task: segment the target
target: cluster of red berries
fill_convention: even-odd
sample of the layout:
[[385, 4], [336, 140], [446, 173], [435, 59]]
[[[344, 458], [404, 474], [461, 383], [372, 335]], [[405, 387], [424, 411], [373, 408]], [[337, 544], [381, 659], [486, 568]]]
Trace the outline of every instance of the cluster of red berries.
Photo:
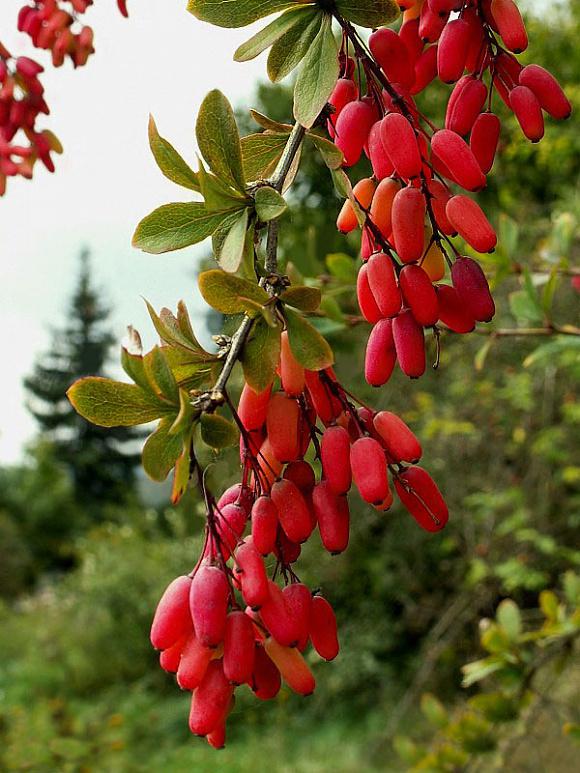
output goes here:
[[54, 171], [54, 164], [50, 153], [62, 151], [59, 141], [49, 130], [39, 131], [36, 124], [39, 114], [49, 115], [49, 110], [44, 98], [44, 89], [39, 79], [43, 69], [37, 62], [26, 57], [12, 58], [10, 53], [0, 42], [0, 195], [4, 194], [8, 177], [21, 176], [31, 180], [36, 161], [40, 160], [50, 172]]
[[[333, 555], [343, 552], [348, 545], [350, 516], [347, 495], [353, 481], [363, 499], [379, 511], [388, 510], [393, 501], [389, 475], [400, 500], [422, 528], [434, 533], [448, 521], [448, 508], [431, 476], [416, 464], [422, 454], [421, 444], [406, 424], [396, 415], [385, 410], [376, 414], [364, 405], [357, 409], [330, 369], [318, 372], [306, 370], [295, 360], [284, 332], [279, 370], [280, 388], [271, 385], [259, 394], [245, 384], [235, 416], [241, 431], [242, 482], [229, 488], [216, 503], [207, 493], [208, 517], [205, 543], [199, 563], [191, 575], [175, 579], [163, 595], [156, 612], [151, 633], [152, 645], [161, 651], [161, 666], [176, 675], [179, 687], [192, 691], [190, 730], [204, 737], [217, 748], [225, 744], [225, 721], [232, 708], [235, 687], [246, 683], [262, 701], [276, 697], [283, 679], [297, 694], [308, 695], [314, 691], [315, 679], [303, 654], [309, 642], [320, 657], [332, 661], [340, 651], [335, 616], [329, 601], [300, 582], [294, 567], [302, 547], [317, 527], [323, 547]], [[315, 469], [320, 463], [321, 475], [317, 483]], [[313, 464], [304, 459], [310, 450]], [[284, 588], [275, 581], [282, 577]], [[267, 563], [273, 567], [270, 578]]]
[[[543, 136], [543, 110], [558, 120], [568, 117], [572, 107], [554, 77], [535, 63], [522, 68], [514, 56], [528, 46], [525, 28], [514, 0], [424, 0], [405, 4], [403, 23], [398, 33], [388, 28], [377, 29], [369, 38], [369, 53], [345, 32], [341, 54], [341, 75], [329, 100], [334, 111], [328, 121], [328, 131], [343, 154], [346, 167], [356, 164], [364, 152], [372, 164], [373, 177], [360, 180], [352, 189], [357, 208], [347, 199], [336, 224], [346, 234], [362, 224], [361, 256], [364, 263], [358, 278], [358, 297], [362, 315], [374, 326], [367, 349], [366, 372], [368, 382], [376, 386], [387, 382], [397, 360], [403, 372], [414, 379], [425, 371], [424, 328], [434, 327], [439, 321], [458, 334], [472, 331], [477, 321], [491, 321], [495, 308], [485, 276], [476, 261], [460, 255], [450, 238], [458, 235], [478, 253], [492, 252], [497, 242], [495, 231], [474, 198], [451, 190], [450, 183], [472, 193], [484, 188], [495, 157], [501, 122], [491, 110], [493, 88], [516, 116], [527, 138], [536, 142]], [[437, 130], [420, 112], [413, 98], [438, 76], [444, 83], [456, 83], [447, 105], [445, 128]], [[367, 94], [361, 97], [361, 85], [354, 81], [354, 72], [364, 71]], [[359, 68], [348, 54], [349, 42], [354, 42]], [[453, 285], [438, 284], [445, 276], [447, 262]], [[488, 72], [490, 83], [489, 91], [483, 79]]]
[[[44, 89], [38, 77], [44, 70], [42, 66], [28, 57], [13, 58], [8, 50], [0, 42], [0, 197], [5, 193], [7, 178], [18, 175], [31, 180], [36, 161], [40, 160], [51, 173], [55, 170], [51, 152], [63, 152], [60, 143], [53, 133], [47, 130], [39, 131], [36, 125], [39, 114], [49, 115], [50, 111], [44, 97]], [[31, 0], [33, 4], [22, 7], [18, 16], [18, 30], [28, 35], [36, 48], [51, 51], [53, 67], [60, 67], [68, 56], [75, 68], [84, 65], [93, 51], [93, 32], [90, 26], [80, 26], [78, 31], [73, 30], [79, 18], [92, 4], [94, 0]], [[118, 8], [123, 15], [127, 16], [126, 0], [117, 0]], [[20, 132], [19, 142], [13, 141]], [[27, 139], [25, 145], [20, 137]]]

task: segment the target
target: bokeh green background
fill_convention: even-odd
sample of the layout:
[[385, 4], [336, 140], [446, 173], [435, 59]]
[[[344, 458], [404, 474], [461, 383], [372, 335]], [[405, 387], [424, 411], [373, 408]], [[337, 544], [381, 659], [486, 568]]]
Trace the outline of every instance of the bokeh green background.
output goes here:
[[[191, 772], [406, 770], [392, 748], [393, 732], [429, 737], [430, 732], [419, 710], [419, 695], [428, 689], [453, 708], [465, 699], [459, 667], [481, 654], [478, 638], [479, 619], [492, 615], [500, 599], [512, 596], [524, 610], [534, 608], [539, 591], [555, 586], [563, 572], [579, 567], [580, 485], [578, 378], [580, 374], [578, 338], [444, 337], [441, 368], [410, 384], [398, 374], [382, 391], [370, 391], [361, 378], [366, 330], [345, 327], [329, 301], [335, 319], [325, 327], [338, 353], [338, 374], [362, 398], [400, 413], [424, 441], [425, 462], [449, 500], [452, 517], [444, 534], [424, 535], [398, 506], [382, 515], [354, 501], [351, 546], [346, 554], [332, 559], [315, 543], [305, 550], [301, 577], [312, 585], [322, 587], [337, 609], [343, 650], [334, 664], [313, 662], [318, 683], [316, 694], [305, 701], [284, 690], [273, 703], [261, 704], [243, 690], [229, 723], [229, 746], [218, 754], [187, 732], [188, 699], [159, 668], [147, 638], [152, 610], [168, 580], [192, 567], [204, 520], [193, 495], [174, 508], [151, 505], [129, 490], [125, 502], [87, 510], [42, 432], [23, 464], [0, 470], [0, 771]], [[538, 146], [529, 145], [506, 115], [500, 156], [484, 198], [489, 217], [499, 226], [504, 245], [485, 264], [497, 281], [498, 326], [508, 328], [532, 324], [535, 312], [522, 297], [523, 279], [512, 271], [517, 263], [534, 266], [540, 294], [546, 265], [577, 265], [578, 252], [580, 136], [576, 117], [561, 125], [548, 120], [546, 139]], [[333, 223], [339, 203], [321, 161], [308, 154], [283, 225], [284, 257], [310, 277], [325, 272], [327, 253], [356, 254], [356, 244], [336, 235]], [[580, 60], [577, 38], [580, 3], [528, 16], [532, 59], [551, 68], [578, 105]], [[561, 725], [543, 716], [504, 771], [572, 771], [573, 742], [562, 736]], [[552, 313], [556, 322], [578, 324], [580, 299], [566, 275], [560, 275]], [[287, 91], [264, 86], [256, 99], [267, 114], [287, 120], [290, 108]], [[215, 481], [236, 480], [234, 454], [212, 467]], [[426, 112], [441, 119], [447, 89], [430, 89]], [[567, 683], [580, 685], [577, 668], [568, 663]], [[335, 296], [347, 311], [352, 288]]]

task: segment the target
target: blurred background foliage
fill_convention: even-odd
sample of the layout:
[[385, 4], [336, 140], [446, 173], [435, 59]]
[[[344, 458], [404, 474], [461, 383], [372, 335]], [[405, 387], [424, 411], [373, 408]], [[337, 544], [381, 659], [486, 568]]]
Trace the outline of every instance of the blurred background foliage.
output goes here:
[[[501, 331], [579, 324], [579, 298], [571, 273], [578, 264], [580, 135], [577, 120], [550, 125], [541, 145], [529, 145], [505, 114], [502, 150], [485, 196], [485, 208], [501, 231], [501, 246], [484, 264], [496, 286], [497, 335], [442, 336], [442, 366], [411, 385], [399, 373], [381, 390], [372, 391], [361, 378], [366, 330], [352, 323], [356, 240], [339, 236], [333, 226], [339, 204], [326, 168], [314, 153], [306, 152], [282, 232], [282, 249], [290, 271], [324, 287], [326, 317], [317, 321], [337, 351], [339, 375], [363, 401], [399, 412], [424, 441], [425, 459], [449, 502], [453, 518], [442, 535], [427, 536], [398, 507], [383, 515], [354, 501], [350, 549], [334, 559], [312, 544], [304, 551], [302, 579], [323, 589], [337, 609], [343, 650], [334, 664], [316, 664], [317, 694], [304, 701], [284, 690], [273, 704], [258, 704], [249, 694], [236, 705], [228, 748], [216, 754], [187, 730], [187, 698], [158, 667], [147, 637], [153, 608], [168, 581], [191, 566], [199, 546], [204, 517], [193, 493], [174, 509], [136, 473], [134, 438], [91, 436], [65, 414], [57, 429], [41, 421], [38, 439], [20, 465], [0, 470], [0, 770], [125, 772], [152, 771], [403, 771], [572, 771], [577, 760], [579, 666], [577, 654], [580, 501], [579, 408], [580, 338], [569, 335], [501, 335]], [[102, 369], [110, 348], [105, 309], [84, 263], [67, 326], [29, 380], [31, 400], [54, 397], [60, 380]], [[552, 69], [578, 105], [580, 3], [576, 0], [529, 22], [532, 58]], [[254, 105], [275, 119], [287, 120], [291, 101], [287, 88], [259, 86]], [[216, 486], [236, 477], [235, 453], [216, 463], [210, 472]], [[426, 113], [441, 119], [447, 90], [442, 86], [428, 90]], [[78, 359], [78, 330], [91, 340], [97, 367]], [[488, 657], [502, 662], [490, 671], [464, 664]], [[239, 117], [245, 131], [255, 131], [246, 115]], [[87, 313], [94, 324], [87, 334]]]

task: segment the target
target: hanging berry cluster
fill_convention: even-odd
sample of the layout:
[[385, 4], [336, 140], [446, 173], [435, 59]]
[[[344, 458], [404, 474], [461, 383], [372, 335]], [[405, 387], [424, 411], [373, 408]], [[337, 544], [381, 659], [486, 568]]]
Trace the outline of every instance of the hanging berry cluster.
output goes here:
[[[220, 91], [210, 91], [201, 105], [195, 129], [201, 164], [195, 172], [150, 121], [150, 146], [163, 175], [204, 199], [161, 205], [138, 224], [132, 243], [154, 255], [190, 246], [211, 236], [218, 269], [203, 272], [198, 280], [203, 299], [218, 312], [242, 319], [233, 337], [217, 336], [219, 352], [209, 353], [198, 343], [183, 303], [177, 313], [149, 311], [162, 344], [143, 355], [138, 335], [132, 330], [133, 351], [123, 350], [122, 365], [133, 384], [91, 377], [75, 383], [67, 394], [80, 415], [102, 426], [130, 426], [160, 420], [143, 451], [143, 467], [154, 480], [163, 480], [174, 470], [173, 502], [195, 481], [203, 497], [207, 519], [203, 549], [194, 570], [170, 583], [155, 612], [150, 638], [166, 671], [176, 673], [179, 686], [192, 692], [189, 728], [217, 748], [225, 744], [225, 724], [238, 686], [247, 685], [261, 701], [276, 697], [283, 680], [297, 693], [308, 696], [315, 689], [308, 644], [325, 660], [333, 660], [340, 649], [332, 604], [300, 582], [298, 562], [303, 544], [317, 531], [324, 549], [335, 555], [348, 548], [350, 521], [348, 494], [353, 483], [362, 499], [380, 512], [390, 509], [395, 496], [423, 530], [437, 533], [450, 517], [442, 495], [427, 471], [418, 465], [423, 449], [412, 431], [397, 415], [360, 404], [335, 377], [332, 349], [307, 317], [321, 307], [320, 288], [294, 285], [281, 273], [278, 258], [279, 219], [287, 209], [283, 194], [297, 171], [302, 144], [310, 142], [319, 150], [346, 202], [338, 218], [338, 228], [345, 233], [362, 228], [362, 261], [356, 288], [361, 312], [372, 326], [364, 369], [369, 383], [377, 387], [388, 380], [397, 362], [405, 375], [416, 379], [425, 371], [425, 327], [438, 336], [440, 323], [460, 334], [491, 320], [496, 309], [484, 274], [476, 260], [460, 254], [452, 239], [458, 234], [478, 253], [493, 251], [497, 235], [474, 199], [450, 186], [472, 193], [484, 188], [497, 148], [500, 121], [491, 111], [494, 88], [511, 106], [527, 135], [538, 140], [541, 110], [563, 119], [571, 109], [555, 79], [535, 64], [521, 69], [512, 54], [525, 48], [525, 31], [513, 0], [471, 1], [426, 0], [408, 7], [398, 34], [386, 27], [399, 13], [393, 0], [244, 0], [189, 0], [188, 9], [201, 20], [223, 27], [241, 27], [284, 9], [273, 21], [238, 48], [234, 58], [246, 62], [269, 48], [268, 74], [278, 81], [298, 67], [294, 93], [294, 126], [252, 112], [263, 131], [240, 139], [232, 107]], [[235, 444], [240, 435], [241, 481], [216, 498], [209, 489], [197, 447], [218, 449]], [[446, 83], [456, 82], [443, 129], [438, 130], [419, 110], [413, 98], [438, 75]], [[343, 168], [354, 165], [366, 153], [374, 174], [351, 187]], [[240, 363], [245, 379], [237, 408], [230, 400], [227, 381]], [[356, 26], [372, 29], [367, 48]], [[342, 29], [342, 45], [335, 38], [333, 23]], [[448, 266], [452, 284], [443, 282]], [[331, 141], [319, 132], [326, 125]]]
[[[44, 97], [44, 89], [38, 77], [45, 70], [40, 64], [27, 57], [12, 58], [10, 53], [0, 42], [0, 196], [5, 193], [7, 178], [19, 175], [26, 179], [32, 179], [35, 162], [39, 159], [50, 172], [56, 170], [50, 152], [62, 153], [62, 148], [58, 140], [52, 132], [37, 128], [37, 120], [40, 114], [49, 115], [50, 111]], [[35, 48], [50, 51], [52, 66], [61, 67], [68, 57], [75, 68], [85, 65], [94, 52], [92, 27], [80, 23], [80, 18], [92, 4], [94, 0], [33, 0], [19, 11], [17, 25], [18, 30], [28, 35]], [[117, 0], [118, 8], [123, 15], [127, 16], [126, 0]], [[19, 139], [13, 142], [19, 131], [28, 144], [24, 146]]]
[[[361, 267], [357, 288], [360, 311], [373, 328], [367, 346], [366, 379], [374, 387], [387, 382], [397, 361], [404, 374], [417, 379], [425, 370], [424, 328], [433, 328], [439, 321], [457, 334], [472, 332], [476, 322], [489, 322], [496, 312], [485, 275], [476, 260], [460, 255], [451, 238], [458, 235], [478, 253], [492, 252], [497, 242], [495, 231], [474, 198], [453, 191], [452, 184], [471, 193], [482, 189], [493, 164], [500, 135], [500, 118], [491, 110], [494, 90], [515, 115], [526, 137], [536, 143], [544, 134], [543, 110], [556, 119], [568, 118], [572, 107], [554, 77], [536, 63], [522, 67], [513, 55], [528, 47], [524, 23], [513, 0], [465, 3], [461, 0], [429, 0], [404, 5], [403, 23], [398, 33], [388, 28], [377, 29], [368, 40], [369, 55], [350, 27], [344, 28], [341, 62], [342, 73], [329, 100], [334, 110], [328, 121], [328, 132], [343, 153], [346, 167], [357, 163], [364, 151], [371, 163], [374, 176], [357, 181], [338, 218], [337, 228], [345, 234], [362, 225]], [[437, 130], [420, 112], [413, 98], [437, 77], [446, 84], [456, 83], [447, 104], [445, 128]], [[360, 70], [348, 53], [351, 46], [364, 74], [365, 96], [360, 96], [364, 84], [353, 79]], [[448, 263], [452, 285], [441, 284]]]
[[[350, 514], [347, 496], [353, 481], [362, 499], [383, 513], [394, 503], [389, 477], [402, 504], [425, 531], [436, 532], [446, 525], [449, 510], [429, 473], [416, 464], [423, 454], [420, 443], [406, 424], [394, 413], [355, 406], [331, 370], [307, 371], [296, 360], [283, 332], [278, 387], [271, 385], [259, 394], [245, 384], [235, 416], [240, 428], [241, 482], [228, 489], [216, 503], [206, 490], [208, 520], [202, 556], [192, 575], [176, 578], [166, 590], [157, 608], [151, 632], [153, 646], [161, 650], [160, 663], [164, 670], [176, 673], [180, 688], [192, 691], [190, 730], [206, 738], [211, 745], [221, 747], [225, 742], [225, 721], [234, 704], [234, 688], [246, 683], [261, 701], [275, 698], [283, 680], [298, 694], [309, 695], [315, 690], [315, 678], [302, 654], [310, 643], [321, 658], [332, 661], [339, 651], [336, 621], [331, 605], [318, 591], [313, 594], [299, 579], [295, 568], [303, 545], [317, 529], [324, 548], [333, 556], [343, 552], [348, 546]], [[304, 459], [313, 455], [322, 470], [318, 482], [313, 465]], [[280, 575], [285, 583], [282, 589], [275, 581]], [[269, 579], [267, 566], [274, 568]]]

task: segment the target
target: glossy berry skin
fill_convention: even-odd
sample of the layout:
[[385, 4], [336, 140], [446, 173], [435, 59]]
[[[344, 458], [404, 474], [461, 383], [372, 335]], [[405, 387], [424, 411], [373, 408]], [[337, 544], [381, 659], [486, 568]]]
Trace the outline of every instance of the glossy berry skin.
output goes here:
[[261, 392], [256, 394], [246, 383], [243, 388], [238, 407], [238, 414], [244, 428], [249, 431], [260, 429], [266, 421], [266, 416], [271, 393], [271, 385]]
[[455, 289], [447, 285], [441, 285], [436, 288], [439, 304], [439, 317], [442, 322], [455, 332], [461, 334], [468, 333], [474, 330], [475, 326], [475, 321], [466, 305]]
[[388, 494], [389, 490], [386, 459], [382, 446], [374, 439], [370, 437], [364, 437], [357, 440], [351, 447], [351, 465], [354, 481], [362, 498], [369, 503], [374, 504], [382, 502]]
[[367, 343], [365, 357], [365, 380], [372, 386], [378, 387], [386, 383], [392, 374], [396, 361], [396, 353], [394, 344], [391, 319], [383, 319], [374, 326], [369, 336]]
[[268, 580], [263, 559], [250, 536], [240, 544], [235, 553], [235, 572], [241, 583], [242, 595], [246, 604], [254, 609], [258, 609], [269, 599], [269, 591]]
[[460, 257], [454, 262], [451, 272], [452, 282], [461, 299], [470, 313], [476, 321], [485, 322], [490, 322], [495, 313], [495, 306], [486, 277], [478, 263], [470, 258], [466, 257]]
[[334, 555], [338, 554], [346, 550], [349, 541], [350, 517], [348, 502], [346, 496], [336, 493], [328, 481], [324, 480], [317, 484], [313, 492], [313, 504], [323, 545], [327, 551]]
[[452, 83], [458, 80], [464, 72], [470, 41], [470, 28], [468, 23], [460, 18], [448, 23], [445, 27], [438, 44], [437, 63], [439, 78], [445, 83]]
[[459, 81], [453, 92], [459, 88], [459, 92], [455, 100], [449, 102], [445, 122], [445, 127], [463, 136], [470, 132], [485, 103], [487, 95], [487, 88], [482, 80], [477, 79], [472, 76], [468, 76], [464, 82]]
[[527, 35], [521, 14], [517, 6], [513, 0], [492, 0], [490, 10], [498, 30], [507, 48], [514, 53], [520, 53], [526, 50], [528, 43]]
[[336, 494], [346, 494], [350, 488], [352, 477], [350, 466], [350, 439], [348, 431], [340, 426], [332, 426], [325, 429], [320, 442], [320, 450], [323, 474], [329, 485]]
[[369, 36], [369, 47], [372, 54], [390, 81], [409, 87], [413, 84], [414, 76], [413, 70], [407, 47], [396, 32], [386, 27], [381, 27]]
[[[353, 195], [363, 209], [368, 209], [371, 204], [376, 187], [375, 181], [371, 178], [363, 178], [357, 182], [353, 188]], [[344, 203], [337, 219], [337, 229], [342, 233], [348, 233], [354, 230], [358, 227], [358, 221], [351, 201], [348, 198]]]
[[489, 112], [479, 114], [473, 125], [470, 136], [470, 147], [479, 164], [482, 171], [485, 174], [489, 173], [493, 165], [500, 135], [501, 123], [497, 115]]
[[213, 650], [202, 645], [199, 639], [193, 632], [185, 644], [178, 666], [177, 673], [177, 682], [181, 689], [188, 690], [194, 690], [200, 685], [206, 673], [209, 664], [212, 659]]
[[446, 186], [438, 180], [433, 179], [428, 182], [428, 189], [430, 196], [430, 204], [438, 227], [445, 235], [454, 235], [456, 230], [449, 221], [446, 215], [446, 205], [452, 194]]
[[213, 731], [221, 720], [225, 718], [233, 693], [233, 687], [224, 675], [223, 667], [221, 659], [210, 662], [200, 686], [193, 692], [189, 721], [190, 731], [196, 735], [205, 736]]
[[306, 383], [311, 401], [318, 416], [322, 422], [326, 425], [332, 422], [339, 416], [342, 411], [342, 406], [340, 402], [328, 387], [323, 382], [318, 371], [305, 371]]
[[398, 362], [403, 373], [411, 378], [417, 378], [423, 375], [426, 366], [425, 357], [425, 344], [423, 330], [414, 317], [410, 309], [404, 309], [393, 321], [393, 338]]
[[430, 532], [436, 532], [442, 529], [447, 523], [449, 514], [447, 506], [438, 488], [430, 476], [423, 468], [417, 466], [409, 468], [395, 479], [395, 489], [402, 503], [423, 529]]
[[158, 604], [152, 625], [150, 635], [151, 643], [155, 649], [164, 650], [168, 649], [184, 636], [189, 634], [192, 629], [192, 622], [189, 610], [189, 597], [192, 580], [187, 576], [180, 576], [171, 582], [164, 592]]
[[286, 535], [291, 541], [299, 544], [305, 542], [312, 532], [312, 524], [307, 503], [302, 493], [292, 481], [284, 479], [276, 481], [271, 490], [271, 498], [277, 510], [280, 524]]
[[386, 150], [382, 141], [381, 130], [381, 121], [376, 121], [370, 131], [367, 143], [366, 151], [372, 166], [374, 177], [380, 181], [391, 176], [394, 170], [393, 164]]
[[375, 109], [368, 101], [358, 100], [348, 103], [342, 110], [336, 121], [336, 132], [335, 145], [343, 152], [345, 165], [352, 166], [359, 160], [371, 129], [378, 117]]
[[414, 83], [410, 91], [413, 96], [421, 92], [434, 80], [437, 75], [437, 45], [425, 49], [415, 63], [415, 78]]
[[534, 94], [542, 108], [552, 117], [559, 120], [569, 118], [573, 108], [555, 77], [542, 67], [536, 64], [530, 64], [523, 68], [519, 74], [519, 85], [529, 88]]
[[379, 321], [383, 317], [370, 287], [367, 264], [363, 264], [359, 271], [357, 279], [357, 298], [360, 311], [367, 322], [373, 324]]
[[298, 460], [287, 465], [283, 474], [283, 478], [293, 482], [305, 497], [310, 496], [315, 485], [316, 480], [314, 471], [309, 463], [303, 460]]
[[253, 544], [260, 554], [265, 556], [274, 550], [279, 521], [277, 509], [270, 496], [263, 495], [256, 500], [252, 508], [251, 519]]
[[228, 504], [216, 513], [216, 529], [220, 537], [221, 543], [220, 547], [224, 558], [228, 559], [234, 550], [237, 543], [244, 531], [247, 522], [248, 514], [246, 510], [239, 505], [235, 504]]
[[330, 116], [328, 123], [329, 132], [332, 138], [335, 136], [335, 128], [337, 119], [344, 108], [348, 103], [352, 102], [358, 98], [358, 86], [349, 78], [339, 78], [328, 101], [335, 109], [335, 113]]
[[297, 627], [298, 637], [297, 647], [301, 652], [305, 649], [309, 639], [310, 613], [312, 597], [309, 588], [302, 583], [294, 582], [285, 587], [282, 591], [286, 606]]
[[278, 693], [281, 686], [281, 678], [279, 670], [267, 654], [262, 645], [256, 644], [255, 650], [254, 669], [251, 686], [254, 693], [260, 700], [272, 700]]
[[384, 446], [390, 461], [415, 463], [422, 457], [422, 449], [418, 439], [402, 419], [394, 413], [386, 411], [380, 411], [374, 417], [373, 421], [374, 427]]
[[311, 695], [314, 691], [316, 683], [313, 675], [297, 647], [289, 647], [281, 645], [275, 638], [267, 638], [264, 645], [265, 650], [280, 672], [284, 680], [294, 692], [304, 696]]
[[426, 209], [425, 196], [416, 188], [408, 187], [399, 191], [394, 197], [392, 213], [393, 236], [396, 250], [403, 263], [417, 262], [422, 256], [424, 249], [424, 224]]
[[301, 631], [296, 621], [292, 618], [281, 589], [275, 582], [269, 579], [269, 599], [263, 606], [260, 611], [260, 617], [273, 638], [274, 638], [282, 645], [287, 647], [296, 646], [300, 639]]
[[302, 365], [296, 360], [290, 346], [289, 339], [287, 331], [283, 331], [281, 335], [280, 379], [283, 391], [290, 397], [297, 397], [301, 395], [303, 391], [305, 382], [304, 369]]
[[384, 146], [398, 174], [405, 179], [417, 177], [421, 172], [422, 162], [416, 135], [413, 128], [407, 119], [399, 113], [390, 113], [381, 121], [381, 135]]
[[339, 652], [340, 647], [338, 639], [336, 618], [333, 610], [330, 604], [326, 599], [319, 595], [315, 595], [312, 599], [310, 622], [310, 636], [313, 646], [318, 654], [323, 658], [328, 661], [335, 659]]
[[226, 576], [220, 568], [204, 562], [198, 569], [192, 581], [189, 599], [191, 615], [196, 633], [201, 644], [206, 647], [215, 647], [223, 641], [227, 611], [230, 595], [230, 588]]
[[493, 251], [497, 243], [497, 235], [476, 201], [462, 194], [451, 197], [446, 206], [446, 213], [451, 223], [470, 246], [481, 253]]
[[470, 191], [476, 191], [485, 186], [485, 178], [477, 161], [470, 148], [458, 134], [448, 129], [442, 129], [434, 133], [431, 142], [432, 151], [448, 168], [452, 174], [455, 181], [463, 188]]
[[525, 136], [533, 143], [539, 142], [544, 135], [544, 123], [542, 111], [540, 103], [534, 94], [532, 90], [525, 86], [517, 86], [510, 92], [509, 99], [509, 103]]
[[160, 665], [162, 669], [169, 673], [176, 673], [179, 667], [182, 653], [188, 638], [189, 637], [185, 636], [176, 641], [172, 646], [164, 650], [160, 654]]
[[401, 307], [401, 296], [393, 264], [388, 256], [383, 253], [376, 253], [367, 261], [368, 279], [371, 292], [381, 313], [382, 317], [386, 318], [395, 316], [399, 311]]
[[254, 670], [255, 643], [254, 628], [251, 619], [242, 611], [232, 611], [227, 615], [224, 644], [223, 668], [225, 677], [236, 686], [250, 681]]
[[384, 238], [388, 240], [391, 234], [392, 228], [392, 209], [394, 197], [401, 188], [400, 182], [390, 177], [388, 177], [380, 182], [374, 194], [370, 208], [370, 217], [372, 221], [379, 230]]
[[422, 267], [415, 265], [406, 265], [400, 273], [400, 285], [404, 301], [411, 311], [418, 324], [427, 327], [434, 325], [438, 319], [438, 303], [435, 290], [429, 277]]
[[300, 451], [299, 426], [300, 420], [300, 409], [298, 403], [293, 399], [281, 393], [275, 393], [271, 398], [268, 406], [266, 422], [268, 439], [275, 457], [282, 463], [291, 461], [299, 457]]

